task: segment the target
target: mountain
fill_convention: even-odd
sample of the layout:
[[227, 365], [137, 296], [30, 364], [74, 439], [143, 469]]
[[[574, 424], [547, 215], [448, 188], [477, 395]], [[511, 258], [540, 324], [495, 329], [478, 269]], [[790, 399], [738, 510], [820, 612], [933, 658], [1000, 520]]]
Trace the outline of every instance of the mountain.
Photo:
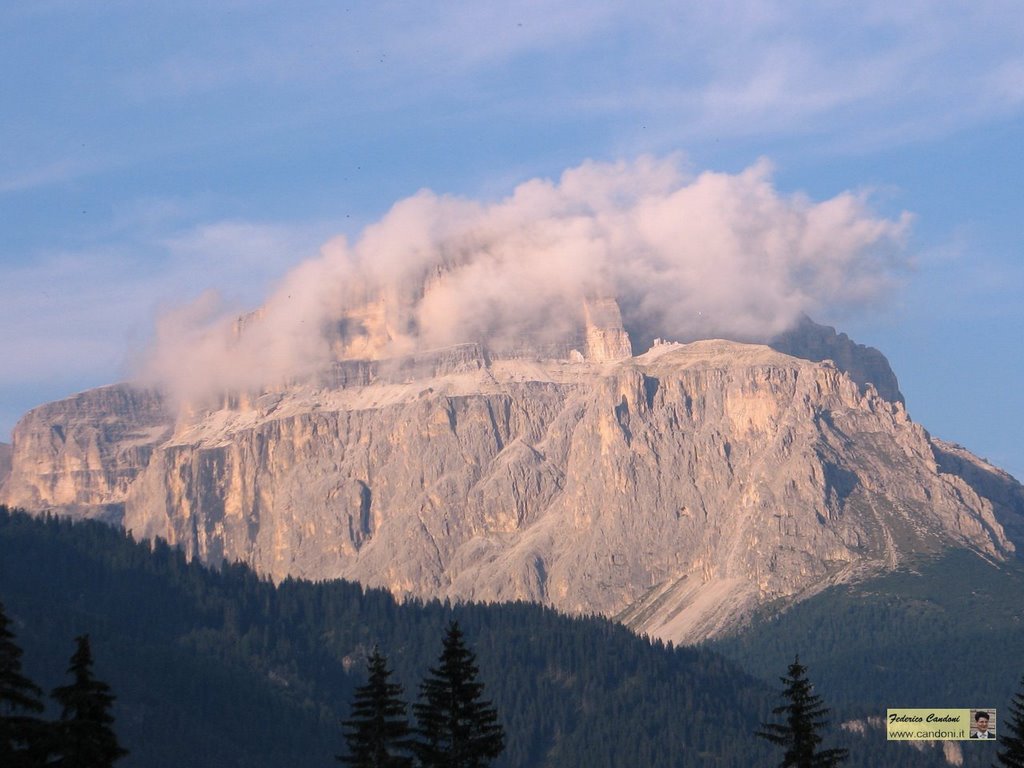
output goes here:
[[[117, 384], [36, 408], [15, 427], [12, 471], [0, 491], [4, 503], [120, 522], [138, 538], [164, 538], [201, 562], [242, 561], [272, 578], [352, 579], [405, 596], [494, 601], [531, 600], [574, 614], [603, 613], [641, 632], [676, 642], [703, 639], [737, 627], [760, 605], [806, 599], [830, 585], [862, 581], [920, 555], [964, 547], [997, 562], [1012, 558], [1024, 541], [1024, 491], [1013, 479], [959, 447], [936, 440], [907, 416], [895, 377], [881, 354], [806, 320], [769, 346], [718, 340], [657, 344], [635, 358], [613, 301], [590, 302], [583, 327], [560, 345], [470, 343], [383, 359], [338, 359], [310, 376], [277, 387], [229, 393], [209, 407], [173, 408], [158, 392]], [[375, 348], [369, 315], [339, 326], [338, 354]]]

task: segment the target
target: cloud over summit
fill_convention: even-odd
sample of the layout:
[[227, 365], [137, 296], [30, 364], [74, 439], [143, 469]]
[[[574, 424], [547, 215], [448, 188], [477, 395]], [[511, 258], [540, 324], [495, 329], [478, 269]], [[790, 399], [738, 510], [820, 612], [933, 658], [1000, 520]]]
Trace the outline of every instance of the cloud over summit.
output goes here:
[[786, 329], [803, 313], [860, 306], [883, 295], [903, 262], [901, 242], [910, 217], [891, 220], [874, 214], [861, 194], [845, 193], [817, 203], [800, 194], [781, 194], [772, 184], [770, 164], [763, 160], [739, 173], [687, 173], [678, 159], [645, 156], [626, 163], [587, 162], [565, 171], [558, 180], [531, 179], [496, 203], [422, 192], [400, 201], [352, 242], [340, 236], [323, 244], [319, 256], [294, 267], [239, 334], [230, 314], [211, 296], [162, 316], [139, 377], [187, 398], [222, 389], [264, 387], [317, 370], [338, 353], [330, 338], [345, 317], [376, 325], [388, 343], [367, 353], [381, 356], [475, 340], [554, 339], [579, 327], [585, 297], [615, 296], [636, 345], [657, 336], [681, 340], [715, 336], [762, 341]]

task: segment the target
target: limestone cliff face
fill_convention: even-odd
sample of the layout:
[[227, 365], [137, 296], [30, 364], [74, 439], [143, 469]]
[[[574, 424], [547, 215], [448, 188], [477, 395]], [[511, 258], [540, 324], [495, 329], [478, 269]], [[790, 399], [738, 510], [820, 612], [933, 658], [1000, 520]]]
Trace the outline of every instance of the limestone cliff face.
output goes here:
[[386, 587], [399, 594], [489, 600], [534, 599], [571, 612], [601, 611], [648, 633], [677, 641], [704, 638], [736, 623], [758, 602], [805, 596], [827, 585], [893, 567], [906, 557], [962, 545], [997, 559], [1011, 556], [1024, 542], [1024, 494], [1017, 482], [958, 447], [940, 443], [908, 419], [901, 402], [855, 380], [831, 363], [801, 360], [760, 346], [708, 340], [687, 345], [663, 344], [638, 357], [598, 362], [491, 359], [480, 346], [466, 345], [388, 365], [342, 361], [332, 381], [227, 401], [223, 407], [171, 422], [156, 396], [118, 386], [35, 409], [16, 429], [14, 466], [1, 494], [7, 503], [85, 513], [124, 509], [124, 525], [138, 537], [162, 536], [204, 561], [243, 560], [270, 576], [344, 577]]
[[623, 326], [619, 306], [613, 298], [588, 300], [584, 305], [586, 348], [586, 359], [599, 362], [620, 360], [632, 357], [632, 346], [628, 335]]
[[115, 385], [88, 391], [67, 399], [37, 407], [24, 416], [14, 430], [14, 451], [6, 480], [0, 479], [0, 500], [29, 509], [57, 508], [66, 513], [120, 522], [127, 490], [141, 469], [147, 465], [153, 449], [171, 434], [171, 419], [159, 394], [123, 385]]

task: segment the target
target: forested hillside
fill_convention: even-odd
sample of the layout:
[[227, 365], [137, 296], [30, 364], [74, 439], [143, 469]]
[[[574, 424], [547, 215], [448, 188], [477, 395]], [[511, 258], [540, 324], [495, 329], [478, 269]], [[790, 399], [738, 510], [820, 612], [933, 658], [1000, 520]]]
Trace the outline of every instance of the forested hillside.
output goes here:
[[913, 701], [927, 707], [942, 702], [1008, 701], [1024, 665], [1024, 568], [1018, 560], [995, 565], [961, 549], [858, 585], [835, 587], [776, 616], [768, 609], [743, 633], [709, 643], [758, 675], [769, 675], [790, 657], [796, 648], [816, 673], [817, 682], [833, 703], [851, 708], [877, 706], [877, 702], [893, 702], [892, 706], [910, 706]]
[[[1024, 667], [1024, 565], [1018, 559], [994, 564], [967, 550], [950, 550], [939, 556], [907, 563], [899, 570], [860, 584], [835, 587], [782, 612], [780, 606], [768, 607], [742, 633], [713, 641], [706, 646], [721, 651], [753, 674], [769, 679], [797, 652], [813, 672], [816, 686], [838, 715], [847, 720], [883, 716], [887, 707], [994, 707], [1008, 715], [1008, 706]], [[992, 745], [963, 742], [964, 766], [989, 766], [993, 758]]]
[[[653, 644], [602, 618], [572, 619], [533, 604], [447, 606], [438, 603], [398, 605], [387, 593], [344, 582], [312, 583], [289, 580], [276, 587], [240, 565], [213, 570], [189, 562], [165, 544], [140, 544], [104, 524], [33, 518], [0, 508], [0, 593], [25, 656], [26, 672], [47, 690], [60, 683], [76, 634], [91, 633], [97, 675], [109, 683], [118, 697], [115, 713], [118, 736], [131, 753], [120, 766], [330, 766], [343, 746], [339, 720], [346, 716], [354, 687], [365, 679], [365, 654], [379, 644], [412, 702], [424, 673], [436, 661], [445, 627], [456, 616], [477, 656], [483, 681], [509, 736], [499, 766], [748, 766], [773, 764], [774, 752], [752, 734], [777, 702], [775, 687], [754, 679], [713, 651]], [[831, 740], [845, 743], [855, 755], [851, 766], [879, 765], [928, 766], [943, 765], [936, 755], [835, 731]]]

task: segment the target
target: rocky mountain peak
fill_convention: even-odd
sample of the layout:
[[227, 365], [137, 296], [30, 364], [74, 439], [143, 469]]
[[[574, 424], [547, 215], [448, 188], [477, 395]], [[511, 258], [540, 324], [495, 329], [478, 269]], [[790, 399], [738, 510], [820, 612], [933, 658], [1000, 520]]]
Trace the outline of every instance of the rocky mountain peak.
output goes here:
[[772, 348], [787, 354], [817, 362], [831, 360], [860, 386], [872, 385], [882, 397], [893, 402], [905, 402], [896, 377], [884, 355], [877, 349], [856, 343], [844, 333], [837, 333], [834, 328], [816, 323], [804, 315], [793, 328], [777, 336], [768, 342]]
[[[162, 537], [204, 561], [243, 560], [270, 577], [351, 578], [404, 595], [484, 600], [536, 600], [569, 612], [604, 612], [648, 633], [677, 641], [705, 638], [733, 626], [763, 601], [798, 600], [829, 584], [857, 579], [947, 547], [968, 547], [994, 560], [1012, 557], [1024, 543], [1024, 496], [1015, 481], [964, 450], [935, 440], [908, 417], [884, 357], [829, 330], [809, 326], [773, 347], [727, 341], [661, 342], [635, 358], [613, 301], [595, 300], [585, 306], [580, 334], [553, 350], [468, 343], [384, 359], [339, 359], [312, 379], [274, 390], [233, 394], [208, 407], [172, 414], [158, 393], [120, 384], [33, 409], [15, 429], [12, 469], [0, 492], [4, 503], [119, 520], [138, 537]], [[813, 356], [837, 348], [839, 360], [807, 360], [779, 350], [798, 348], [808, 338]]]

